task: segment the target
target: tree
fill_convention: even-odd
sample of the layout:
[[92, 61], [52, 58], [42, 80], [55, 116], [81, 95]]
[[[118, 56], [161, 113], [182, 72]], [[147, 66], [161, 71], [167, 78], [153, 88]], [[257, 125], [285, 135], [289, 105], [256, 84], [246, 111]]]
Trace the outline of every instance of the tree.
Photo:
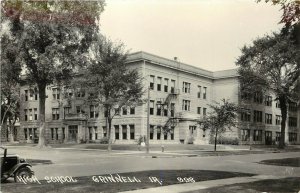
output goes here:
[[103, 9], [104, 3], [103, 1], [49, 1], [5, 1], [2, 5], [2, 11], [6, 17], [10, 20], [12, 26], [10, 29], [12, 33], [18, 41], [19, 47], [18, 58], [26, 70], [26, 75], [28, 83], [37, 85], [39, 96], [39, 141], [38, 146], [43, 148], [46, 144], [45, 137], [45, 111], [46, 89], [47, 85], [55, 84], [70, 78], [72, 74], [76, 71], [77, 67], [86, 61], [87, 52], [93, 39], [93, 35], [98, 30], [97, 21]]
[[[283, 12], [280, 23], [284, 23], [287, 26], [291, 26], [295, 24], [299, 23], [300, 19], [300, 1], [298, 0], [265, 0], [266, 3], [270, 2], [274, 4], [272, 5], [280, 5]], [[261, 2], [263, 0], [257, 0], [257, 2]]]
[[76, 80], [76, 83], [79, 87], [80, 85], [86, 88], [90, 94], [89, 97], [89, 103], [95, 105], [104, 110], [104, 112], [108, 129], [107, 133], [108, 143], [108, 151], [111, 151], [111, 131], [112, 121], [114, 117], [119, 115], [119, 112], [122, 108], [136, 106], [140, 104], [143, 91], [141, 80], [137, 71], [129, 69], [126, 63], [126, 61], [128, 54], [124, 49], [124, 45], [121, 43], [114, 43], [110, 40], [100, 35], [99, 35], [95, 43], [93, 44], [92, 49], [93, 56], [87, 64], [86, 68], [82, 71], [82, 77], [80, 80]]
[[236, 112], [238, 111], [238, 107], [233, 103], [229, 102], [228, 100], [222, 99], [222, 103], [217, 103], [216, 101], [215, 105], [209, 105], [212, 110], [213, 111], [206, 116], [200, 121], [199, 120], [200, 127], [204, 130], [210, 130], [210, 134], [214, 135], [214, 151], [216, 151], [218, 135], [219, 134], [226, 132], [227, 130], [231, 130], [231, 128], [236, 126], [236, 119], [237, 117]]
[[253, 41], [253, 45], [249, 46], [244, 46], [242, 49], [242, 55], [237, 60], [236, 65], [239, 66], [239, 72], [242, 91], [247, 93], [272, 91], [276, 96], [276, 100], [280, 101], [280, 108], [282, 117], [281, 126], [281, 135], [279, 147], [283, 148], [285, 144], [285, 129], [289, 102], [298, 102], [300, 95], [300, 53], [291, 37], [284, 34], [273, 33], [272, 35], [267, 35], [261, 38], [259, 38]]
[[[1, 129], [8, 133], [8, 140], [13, 141], [12, 129], [15, 123], [19, 117], [19, 83], [20, 77], [21, 67], [18, 63], [16, 53], [18, 53], [18, 49], [17, 42], [11, 37], [7, 34], [3, 34], [1, 37], [1, 52], [2, 50], [1, 57]], [[6, 126], [8, 121], [8, 127]]]

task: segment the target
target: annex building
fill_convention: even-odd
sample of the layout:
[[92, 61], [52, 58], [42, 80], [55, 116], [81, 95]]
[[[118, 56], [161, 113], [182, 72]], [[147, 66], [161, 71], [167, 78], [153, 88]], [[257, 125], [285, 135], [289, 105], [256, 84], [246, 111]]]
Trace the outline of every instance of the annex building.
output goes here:
[[[224, 98], [242, 106], [245, 110], [238, 115], [239, 126], [223, 136], [224, 141], [237, 140], [241, 144], [273, 144], [280, 140], [280, 124], [281, 118], [279, 105], [272, 94], [256, 94], [245, 96], [239, 92], [240, 88], [236, 69], [213, 72], [179, 62], [176, 58], [172, 60], [144, 52], [137, 52], [129, 55], [127, 63], [130, 68], [137, 69], [143, 79], [144, 89], [150, 89], [150, 143], [180, 143], [207, 144], [210, 140], [210, 133], [201, 129], [197, 122], [210, 111], [209, 105]], [[47, 87], [46, 93], [47, 97], [46, 102], [46, 140], [50, 143], [72, 143], [101, 142], [107, 135], [106, 123], [103, 110], [85, 103], [85, 98], [89, 95], [83, 90], [78, 91], [52, 85]], [[114, 143], [134, 143], [142, 136], [146, 136], [147, 128], [147, 103], [140, 106], [130, 107], [121, 109], [118, 116], [113, 119], [111, 136]], [[18, 141], [32, 143], [38, 138], [38, 98], [38, 94], [26, 84], [21, 87], [20, 127], [16, 133]], [[286, 135], [287, 143], [300, 143], [300, 110], [296, 104], [290, 104]], [[168, 128], [169, 132], [165, 133], [163, 128]], [[68, 95], [71, 99], [66, 99], [64, 95]], [[145, 92], [145, 98], [147, 98], [147, 92]]]

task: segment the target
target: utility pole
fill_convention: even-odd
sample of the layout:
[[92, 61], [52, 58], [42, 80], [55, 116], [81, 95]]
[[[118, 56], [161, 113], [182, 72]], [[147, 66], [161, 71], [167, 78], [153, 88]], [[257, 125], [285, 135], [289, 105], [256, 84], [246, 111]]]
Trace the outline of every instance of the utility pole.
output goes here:
[[150, 131], [150, 127], [149, 123], [150, 115], [150, 87], [148, 87], [148, 91], [147, 104], [147, 129], [146, 144], [146, 152], [148, 155], [149, 151], [149, 147]]

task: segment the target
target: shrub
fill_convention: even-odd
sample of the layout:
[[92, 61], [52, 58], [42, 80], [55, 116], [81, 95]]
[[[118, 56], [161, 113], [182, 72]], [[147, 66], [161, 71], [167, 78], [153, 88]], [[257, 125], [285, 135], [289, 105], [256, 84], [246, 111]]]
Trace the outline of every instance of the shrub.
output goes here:
[[[222, 137], [218, 137], [217, 142], [217, 144], [232, 145], [239, 145], [239, 139], [237, 138], [230, 137], [226, 137], [220, 136]], [[210, 143], [213, 144], [214, 144], [214, 139], [212, 136], [210, 139]]]
[[108, 144], [109, 141], [107, 137], [104, 137], [100, 139], [99, 143], [102, 144]]

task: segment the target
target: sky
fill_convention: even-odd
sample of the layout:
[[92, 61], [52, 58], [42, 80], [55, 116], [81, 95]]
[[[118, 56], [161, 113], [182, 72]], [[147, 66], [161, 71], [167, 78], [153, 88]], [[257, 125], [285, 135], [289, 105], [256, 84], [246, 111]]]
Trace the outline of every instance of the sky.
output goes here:
[[198, 67], [213, 71], [236, 68], [235, 63], [236, 59], [241, 55], [240, 49], [245, 45], [250, 45], [253, 40], [279, 30], [283, 26], [279, 24], [281, 13], [280, 7], [264, 3], [258, 3], [254, 0], [106, 0], [106, 4], [105, 11], [101, 14], [100, 28], [101, 32], [112, 40], [123, 42], [128, 50], [132, 52], [143, 51], [167, 58], [172, 59], [176, 56], [179, 61], [185, 63]]

